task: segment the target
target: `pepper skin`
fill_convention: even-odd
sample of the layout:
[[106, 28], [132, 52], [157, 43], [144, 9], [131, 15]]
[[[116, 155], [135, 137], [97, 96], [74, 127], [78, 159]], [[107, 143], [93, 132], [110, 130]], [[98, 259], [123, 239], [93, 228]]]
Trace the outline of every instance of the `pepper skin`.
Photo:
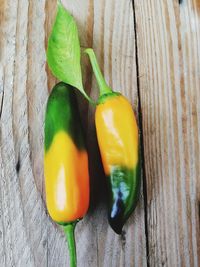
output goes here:
[[46, 195], [47, 207], [50, 215], [54, 221], [60, 224], [64, 224], [81, 219], [86, 214], [89, 204], [89, 184], [88, 161], [88, 157], [84, 142], [80, 119], [74, 91], [72, 87], [63, 83], [59, 83], [54, 88], [48, 100], [45, 121], [45, 154], [44, 167], [46, 191]]
[[94, 53], [92, 49], [86, 49], [86, 53], [89, 55], [96, 78], [100, 88], [100, 95], [97, 106], [95, 116], [96, 132], [105, 174], [108, 179], [109, 203], [108, 219], [111, 226], [116, 233], [121, 234], [123, 226], [135, 208], [139, 196], [141, 179], [140, 174], [139, 145], [139, 138], [138, 129], [134, 113], [130, 103], [126, 98], [119, 93], [113, 92], [107, 85], [101, 73]]

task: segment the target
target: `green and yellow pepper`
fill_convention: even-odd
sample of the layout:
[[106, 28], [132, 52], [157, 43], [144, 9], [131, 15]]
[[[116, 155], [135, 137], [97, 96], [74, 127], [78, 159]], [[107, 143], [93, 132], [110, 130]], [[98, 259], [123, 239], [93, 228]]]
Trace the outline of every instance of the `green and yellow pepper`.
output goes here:
[[110, 225], [116, 233], [120, 234], [124, 224], [136, 206], [140, 189], [140, 170], [139, 147], [139, 136], [138, 129], [134, 113], [130, 103], [126, 98], [119, 93], [113, 91], [109, 88], [104, 79], [99, 68], [95, 55], [92, 49], [86, 49], [86, 53], [89, 55], [96, 78], [100, 88], [100, 95], [97, 106], [95, 116], [96, 132], [105, 174], [108, 178], [109, 190], [109, 208], [108, 217]]
[[88, 156], [84, 141], [84, 137], [79, 114], [74, 90], [71, 86], [61, 82], [54, 87], [48, 99], [45, 120], [45, 147], [44, 168], [46, 191], [46, 199], [48, 212], [54, 221], [63, 226], [65, 232], [68, 240], [69, 247], [71, 258], [71, 266], [76, 266], [76, 255], [74, 237], [74, 228], [76, 224], [87, 212], [89, 204], [89, 183], [88, 160]]

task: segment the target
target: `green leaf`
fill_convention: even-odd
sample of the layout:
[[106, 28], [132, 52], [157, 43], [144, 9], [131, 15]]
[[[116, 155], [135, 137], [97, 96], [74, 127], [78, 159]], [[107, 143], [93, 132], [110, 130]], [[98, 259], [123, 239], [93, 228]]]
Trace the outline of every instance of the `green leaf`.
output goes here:
[[83, 88], [82, 80], [82, 76], [80, 62], [80, 46], [77, 27], [74, 19], [69, 13], [63, 6], [59, 1], [58, 4], [58, 8], [56, 17], [51, 34], [48, 41], [47, 54], [47, 60], [49, 67], [56, 78], [76, 88], [91, 102], [92, 100], [88, 97]]

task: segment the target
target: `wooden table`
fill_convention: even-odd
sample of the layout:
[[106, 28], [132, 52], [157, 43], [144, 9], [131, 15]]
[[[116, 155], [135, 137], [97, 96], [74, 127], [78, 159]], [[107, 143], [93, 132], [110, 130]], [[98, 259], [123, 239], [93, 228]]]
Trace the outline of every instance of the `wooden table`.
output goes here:
[[[109, 84], [116, 90], [121, 92], [129, 98], [138, 117], [141, 139], [141, 147], [143, 158], [143, 185], [137, 209], [126, 224], [122, 236], [116, 235], [108, 225], [106, 216], [105, 187], [104, 178], [97, 145], [94, 126], [94, 111], [79, 94], [79, 102], [87, 136], [90, 158], [91, 188], [91, 205], [88, 215], [77, 225], [76, 232], [78, 259], [78, 267], [100, 266], [109, 267], [158, 266], [181, 267], [200, 266], [200, 88], [200, 0], [194, 0], [121, 0], [64, 0], [63, 3], [77, 20], [82, 48], [93, 47]], [[46, 67], [45, 48], [56, 10], [56, 0], [0, 0], [0, 117], [1, 121], [0, 134], [0, 267], [24, 267], [40, 266], [58, 267], [69, 266], [68, 250], [62, 230], [52, 222], [46, 211], [43, 170], [43, 131], [45, 106], [49, 92], [56, 81]], [[83, 55], [84, 83], [88, 93], [95, 99], [98, 94], [97, 87], [87, 58]]]

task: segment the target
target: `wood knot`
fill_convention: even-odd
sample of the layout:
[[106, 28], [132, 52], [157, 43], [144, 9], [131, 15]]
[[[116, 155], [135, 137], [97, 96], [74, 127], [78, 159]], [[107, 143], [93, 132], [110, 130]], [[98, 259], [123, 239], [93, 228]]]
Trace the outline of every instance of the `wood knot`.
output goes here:
[[16, 172], [19, 173], [21, 165], [20, 163], [20, 159], [18, 159], [16, 166]]

